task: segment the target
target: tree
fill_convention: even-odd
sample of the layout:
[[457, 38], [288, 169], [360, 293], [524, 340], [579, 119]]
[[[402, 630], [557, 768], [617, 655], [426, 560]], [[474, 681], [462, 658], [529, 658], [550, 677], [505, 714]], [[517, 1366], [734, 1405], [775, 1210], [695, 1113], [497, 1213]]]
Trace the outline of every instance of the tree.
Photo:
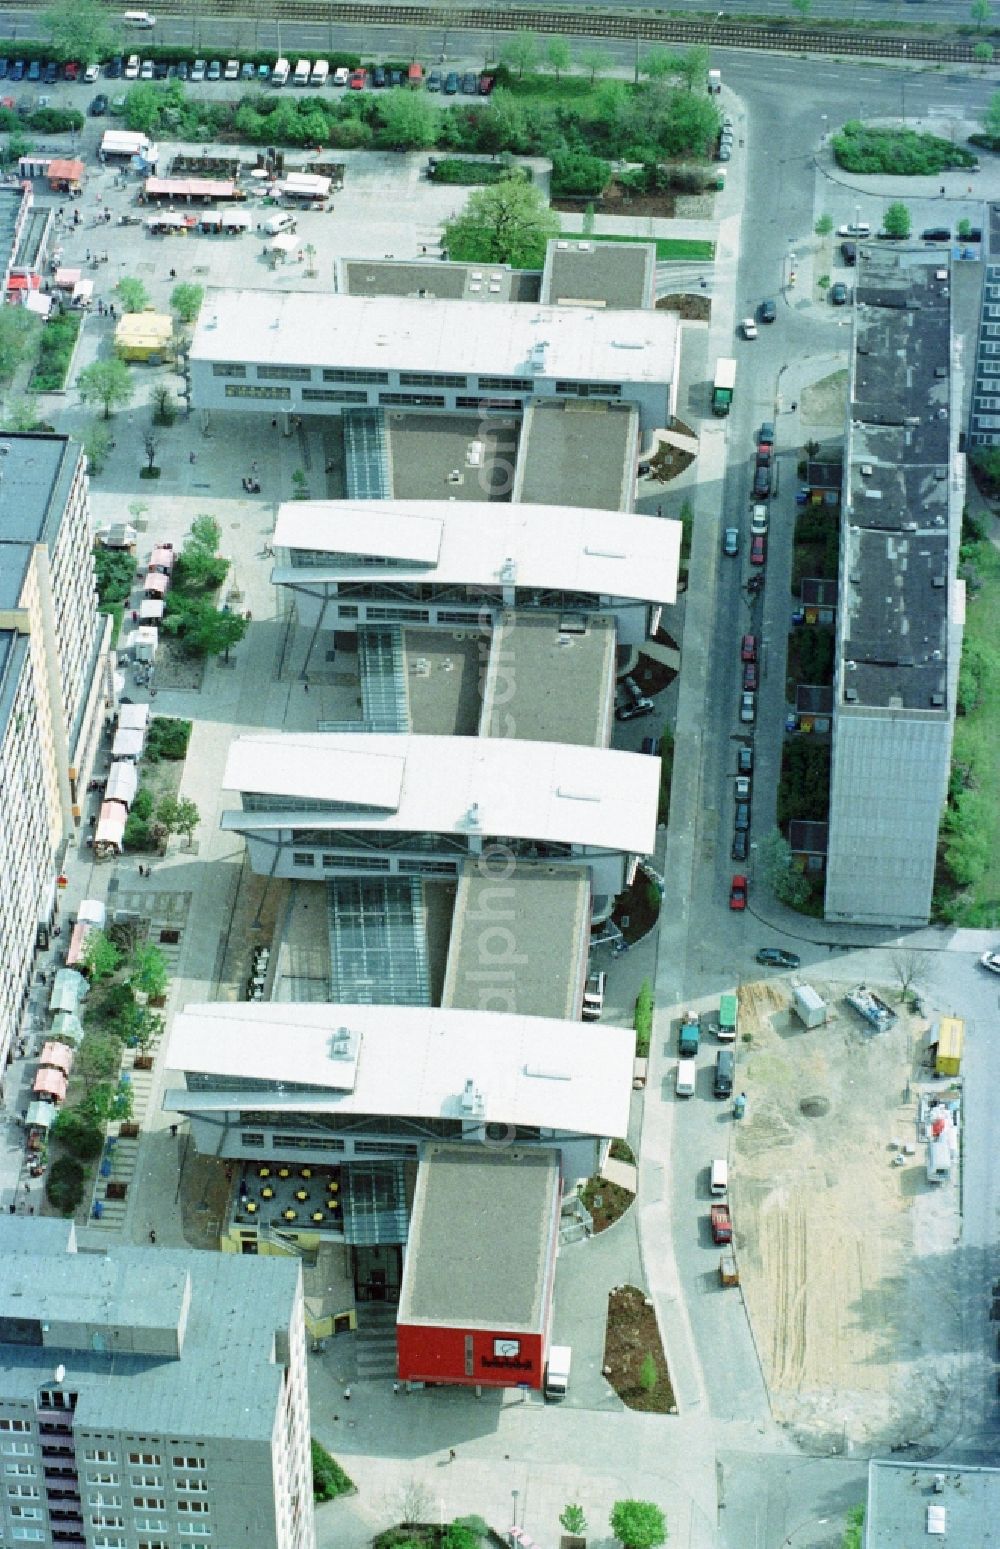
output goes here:
[[451, 257], [468, 262], [507, 263], [519, 268], [541, 268], [547, 242], [559, 234], [560, 224], [535, 186], [519, 178], [508, 178], [496, 184], [473, 191], [463, 212], [444, 225], [444, 241]]
[[91, 474], [98, 474], [102, 471], [110, 450], [111, 434], [100, 421], [92, 421], [85, 431], [83, 438], [83, 447]]
[[640, 65], [640, 73], [653, 81], [663, 80], [675, 74], [677, 70], [677, 57], [675, 53], [663, 47], [654, 47], [643, 56]]
[[655, 1360], [651, 1352], [646, 1352], [641, 1365], [639, 1379], [640, 1385], [646, 1393], [651, 1395], [656, 1389], [658, 1382], [658, 1374]]
[[607, 70], [614, 62], [614, 58], [608, 50], [601, 48], [589, 48], [581, 56], [581, 63], [590, 73], [590, 82], [593, 87], [597, 75]]
[[976, 62], [985, 66], [992, 63], [994, 55], [994, 48], [990, 43], [983, 41], [977, 41], [973, 47], [973, 56]]
[[85, 64], [107, 58], [122, 51], [123, 42], [122, 29], [111, 21], [107, 7], [94, 0], [78, 0], [73, 5], [55, 7], [45, 12], [42, 19], [51, 39], [53, 52], [58, 59], [76, 60]]
[[971, 18], [976, 24], [977, 31], [981, 31], [984, 25], [990, 20], [990, 0], [972, 0], [970, 11]]
[[987, 107], [981, 119], [981, 123], [985, 132], [992, 137], [1000, 139], [1000, 91], [994, 91]]
[[189, 283], [178, 283], [171, 292], [170, 303], [183, 324], [191, 324], [196, 321], [204, 298], [204, 288], [200, 285]]
[[91, 983], [97, 983], [112, 976], [119, 965], [121, 956], [117, 948], [103, 931], [96, 930], [90, 933], [83, 952], [83, 963]]
[[911, 217], [907, 205], [900, 201], [894, 201], [886, 208], [884, 220], [884, 230], [891, 236], [898, 239], [906, 239], [911, 233]]
[[146, 994], [151, 999], [158, 999], [166, 993], [168, 978], [165, 958], [161, 950], [153, 944], [146, 944], [137, 948], [133, 956], [131, 967], [131, 983], [134, 989]]
[[460, 1519], [456, 1519], [445, 1528], [440, 1538], [440, 1549], [477, 1549], [480, 1542], [479, 1536], [473, 1531]]
[[98, 403], [102, 405], [105, 419], [110, 419], [112, 410], [124, 407], [131, 403], [135, 389], [131, 374], [123, 361], [115, 359], [96, 361], [82, 370], [77, 379], [77, 387], [83, 404]]
[[791, 6], [803, 23], [808, 19], [812, 6], [812, 0], [791, 0]]
[[688, 91], [692, 91], [697, 87], [704, 88], [709, 66], [709, 51], [707, 47], [699, 45], [677, 54], [675, 67], [676, 73], [684, 83]]
[[758, 873], [780, 901], [792, 908], [801, 908], [808, 898], [810, 890], [808, 881], [795, 864], [789, 843], [776, 828], [760, 842], [758, 849]]
[[[43, 427], [38, 408], [38, 400], [35, 394], [29, 393], [22, 397], [16, 398], [7, 405], [3, 420], [4, 428], [22, 435]], [[7, 308], [3, 310], [22, 310], [19, 308]]]
[[128, 1120], [133, 1114], [133, 1094], [131, 1082], [122, 1077], [115, 1086], [105, 1081], [94, 1087], [87, 1095], [80, 1108], [92, 1117], [94, 1122], [103, 1126], [111, 1120]]
[[138, 313], [150, 306], [150, 296], [144, 283], [139, 278], [126, 276], [117, 281], [116, 291], [120, 299], [123, 310], [127, 313]]
[[154, 468], [156, 455], [158, 448], [158, 442], [153, 432], [150, 430], [145, 432], [143, 439], [144, 445], [144, 454], [147, 460], [147, 466], [150, 471]]
[[51, 1204], [64, 1216], [72, 1215], [82, 1199], [85, 1176], [82, 1164], [73, 1157], [67, 1156], [58, 1159], [50, 1168], [46, 1182], [46, 1194]]
[[170, 426], [175, 422], [177, 415], [177, 406], [170, 388], [167, 384], [161, 382], [154, 387], [151, 399], [152, 419], [153, 424]]
[[196, 803], [186, 798], [177, 798], [165, 794], [160, 800], [156, 809], [156, 819], [166, 830], [168, 834], [179, 833], [184, 835], [189, 847], [195, 829], [200, 821], [200, 813]]
[[898, 949], [892, 953], [891, 960], [900, 991], [900, 999], [905, 1000], [923, 964], [923, 953], [914, 949]]
[[572, 1503], [566, 1505], [559, 1518], [559, 1522], [566, 1534], [573, 1536], [584, 1536], [587, 1531], [587, 1521], [584, 1510], [579, 1504]]
[[863, 1503], [851, 1508], [847, 1515], [845, 1529], [842, 1541], [841, 1549], [863, 1549], [863, 1530], [865, 1514], [865, 1507]]
[[558, 80], [564, 70], [568, 70], [571, 65], [571, 53], [569, 45], [566, 39], [560, 36], [552, 36], [547, 41], [545, 51], [545, 61], [548, 66], [555, 74]]
[[834, 223], [831, 215], [824, 213], [818, 217], [814, 229], [816, 235], [822, 238], [830, 235], [833, 230]]
[[217, 520], [209, 514], [201, 513], [192, 522], [189, 541], [185, 546], [185, 553], [191, 545], [197, 545], [215, 555], [218, 551], [219, 544], [221, 540], [221, 527]]
[[18, 366], [28, 359], [37, 347], [41, 323], [38, 316], [19, 306], [3, 306], [0, 310], [0, 381], [9, 382]]
[[958, 796], [954, 804], [946, 809], [942, 825], [945, 861], [956, 882], [961, 886], [974, 886], [984, 876], [992, 858], [990, 839], [992, 828], [990, 811], [981, 793], [974, 790], [967, 790]]
[[74, 1156], [83, 1161], [93, 1160], [100, 1152], [103, 1144], [102, 1128], [95, 1124], [91, 1116], [76, 1107], [68, 1107], [59, 1112], [52, 1126], [51, 1135]]
[[83, 1079], [87, 1092], [117, 1076], [121, 1064], [122, 1042], [115, 1036], [99, 1033], [88, 1033], [81, 1044], [76, 1057], [75, 1072]]
[[610, 1517], [610, 1524], [613, 1535], [628, 1549], [657, 1549], [667, 1540], [667, 1531], [664, 1513], [655, 1503], [630, 1499], [615, 1502]]
[[426, 149], [436, 144], [441, 130], [442, 112], [432, 96], [403, 87], [389, 92], [378, 99], [377, 109], [381, 127], [377, 136], [377, 143], [399, 150]]
[[228, 663], [230, 649], [244, 638], [249, 622], [240, 614], [235, 614], [224, 609], [218, 611], [209, 608], [194, 622], [193, 627], [186, 631], [183, 636], [185, 648], [197, 656], [223, 655], [224, 659]]
[[519, 78], [523, 78], [525, 71], [532, 71], [538, 62], [539, 52], [538, 40], [534, 33], [526, 30], [519, 30], [507, 41], [501, 51], [501, 62], [511, 68], [517, 69]]

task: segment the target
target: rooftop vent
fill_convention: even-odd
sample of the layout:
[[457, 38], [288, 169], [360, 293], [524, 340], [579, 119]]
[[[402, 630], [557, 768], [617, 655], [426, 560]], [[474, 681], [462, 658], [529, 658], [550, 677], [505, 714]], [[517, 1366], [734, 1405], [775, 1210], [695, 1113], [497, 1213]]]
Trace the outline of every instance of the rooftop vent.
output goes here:
[[939, 466], [935, 470], [934, 476], [936, 481], [940, 482], [947, 480], [947, 468]]
[[480, 804], [477, 802], [473, 802], [468, 809], [466, 816], [466, 820], [469, 826], [476, 828], [480, 827]]
[[932, 577], [932, 587], [939, 589], [944, 588], [946, 583], [946, 579], [944, 575], [938, 574]]
[[64, 1381], [66, 1373], [65, 1367], [62, 1363], [56, 1366], [53, 1374], [53, 1378], [56, 1383], [60, 1384]]
[[865, 498], [870, 500], [881, 501], [883, 497], [883, 492], [879, 489], [873, 488], [864, 490]]
[[872, 477], [874, 472], [874, 466], [868, 463], [866, 463], [861, 465], [860, 470], [861, 477], [867, 478]]
[[469, 1078], [465, 1082], [461, 1098], [461, 1107], [464, 1114], [483, 1116], [485, 1109], [484, 1095], [477, 1087], [473, 1079]]
[[934, 708], [942, 708], [944, 705], [944, 695], [939, 691], [931, 694], [930, 699], [931, 706]]
[[938, 379], [942, 379], [946, 377], [948, 373], [946, 367], [942, 365], [935, 366], [934, 376]]
[[943, 1493], [946, 1485], [946, 1476], [942, 1473], [937, 1473], [934, 1477], [933, 1489], [935, 1493]]
[[844, 692], [844, 699], [846, 703], [851, 704], [857, 703], [858, 699], [858, 694], [856, 689], [852, 688], [847, 688]]

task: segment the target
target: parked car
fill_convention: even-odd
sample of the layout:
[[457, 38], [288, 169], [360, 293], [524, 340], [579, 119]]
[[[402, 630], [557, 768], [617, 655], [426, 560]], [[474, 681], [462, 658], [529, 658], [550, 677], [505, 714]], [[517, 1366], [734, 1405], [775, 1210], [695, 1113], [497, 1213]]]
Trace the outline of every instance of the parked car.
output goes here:
[[768, 508], [766, 504], [760, 503], [754, 503], [751, 514], [751, 534], [756, 535], [766, 533], [768, 528]]
[[41, 79], [42, 69], [41, 61], [33, 60], [28, 64], [27, 75], [28, 82], [37, 82]]
[[269, 81], [271, 74], [271, 66], [267, 63], [260, 63], [257, 68], [257, 78], [260, 83], [265, 83]]
[[639, 701], [625, 703], [616, 707], [615, 716], [616, 720], [624, 722], [633, 719], [642, 718], [654, 712], [655, 707], [653, 701], [643, 696]]
[[760, 452], [766, 451], [773, 452], [774, 440], [774, 426], [772, 422], [762, 422], [757, 433], [757, 445]]
[[776, 320], [776, 302], [772, 299], [765, 299], [760, 303], [759, 312], [760, 321], [765, 324], [773, 324]]
[[100, 64], [93, 62], [87, 65], [83, 73], [83, 81], [87, 84], [91, 84], [99, 78], [100, 72]]
[[217, 60], [209, 62], [205, 78], [209, 82], [216, 82], [220, 80], [222, 75], [222, 66], [220, 61]]
[[951, 232], [949, 228], [939, 227], [931, 227], [923, 230], [921, 234], [921, 239], [925, 241], [936, 242], [949, 242], [951, 239]]
[[723, 533], [723, 553], [727, 556], [731, 557], [737, 555], [739, 551], [739, 532], [737, 528], [733, 527], [726, 527]]
[[224, 79], [227, 81], [234, 81], [239, 79], [240, 64], [239, 60], [231, 59], [226, 62], [224, 73]]
[[133, 81], [138, 80], [141, 66], [141, 62], [138, 55], [133, 54], [128, 57], [125, 63], [124, 74], [124, 79]]
[[747, 317], [743, 319], [741, 326], [743, 335], [746, 340], [755, 340], [758, 336], [757, 326], [755, 320], [751, 317]]
[[453, 95], [458, 93], [459, 89], [459, 76], [457, 71], [449, 71], [445, 78], [443, 89], [444, 93], [448, 95]]
[[24, 78], [26, 71], [25, 61], [17, 58], [14, 62], [9, 71], [9, 79], [13, 82], [20, 82]]
[[254, 81], [256, 72], [254, 66], [251, 62], [245, 62], [241, 65], [240, 74], [241, 79], [245, 81]]
[[755, 720], [755, 694], [751, 691], [743, 691], [741, 695], [739, 721], [744, 724], [753, 724]]
[[112, 117], [123, 117], [126, 109], [127, 98], [126, 94], [120, 94], [111, 98], [109, 106], [109, 111]]
[[58, 82], [60, 73], [58, 64], [54, 61], [49, 61], [45, 63], [43, 73], [43, 83], [47, 85], [53, 85]]
[[122, 55], [112, 56], [105, 68], [105, 75], [107, 79], [115, 80], [121, 78], [124, 70], [124, 60]]
[[206, 61], [201, 59], [196, 59], [191, 69], [190, 76], [191, 83], [197, 83], [205, 81], [208, 67]]
[[745, 661], [743, 665], [742, 682], [743, 690], [748, 691], [756, 691], [758, 687], [758, 669], [756, 661]]
[[745, 862], [748, 856], [749, 840], [748, 831], [738, 829], [734, 831], [731, 849], [731, 858], [735, 861]]
[[7, 78], [10, 67], [9, 60], [5, 57], [0, 57], [0, 80]]
[[797, 969], [800, 965], [800, 957], [783, 949], [771, 948], [762, 948], [756, 954], [756, 961], [760, 964], [791, 969]]
[[434, 69], [429, 72], [427, 77], [426, 86], [427, 90], [433, 92], [440, 92], [442, 89], [442, 74], [440, 70]]
[[351, 73], [348, 67], [344, 66], [337, 66], [333, 73], [332, 84], [336, 87], [342, 87], [346, 88], [349, 82]]
[[733, 874], [729, 894], [729, 909], [739, 911], [745, 910], [747, 906], [748, 885], [746, 876], [742, 874]]
[[749, 803], [743, 802], [738, 802], [735, 807], [735, 815], [734, 826], [736, 830], [748, 831], [750, 827], [750, 808]]
[[842, 260], [847, 267], [854, 267], [857, 262], [857, 246], [855, 242], [850, 241], [846, 241], [841, 244], [840, 249]]
[[751, 633], [742, 635], [741, 646], [741, 660], [745, 663], [757, 662], [757, 643], [756, 636]]
[[387, 83], [387, 77], [385, 67], [378, 65], [374, 67], [372, 74], [372, 84], [375, 89], [384, 89]]
[[170, 73], [170, 67], [167, 61], [158, 60], [153, 63], [153, 79], [162, 81], [167, 79]]
[[154, 62], [151, 60], [144, 60], [141, 65], [140, 70], [139, 79], [143, 81], [148, 81], [154, 79]]
[[846, 285], [841, 282], [834, 282], [830, 288], [830, 301], [833, 306], [842, 306], [847, 304], [848, 300], [848, 290]]
[[751, 789], [752, 783], [749, 775], [737, 775], [734, 784], [734, 794], [736, 802], [745, 802], [749, 803], [751, 799]]
[[488, 96], [492, 93], [495, 83], [495, 77], [488, 74], [482, 74], [479, 79], [478, 90], [480, 95], [484, 96]]
[[348, 85], [350, 90], [361, 90], [365, 88], [367, 81], [367, 70], [363, 67], [358, 67], [351, 72]]
[[758, 533], [751, 536], [750, 561], [751, 565], [760, 566], [766, 564], [766, 555], [767, 539], [766, 534]]
[[849, 237], [866, 239], [871, 237], [872, 229], [870, 224], [866, 222], [844, 224], [837, 228], [837, 236], [842, 237]]
[[981, 955], [979, 963], [982, 968], [989, 972], [1000, 975], [1000, 950], [991, 952], [987, 952]]
[[109, 103], [107, 95], [99, 92], [91, 101], [88, 109], [90, 116], [99, 117], [106, 115], [108, 111]]
[[189, 81], [190, 73], [190, 66], [187, 60], [182, 60], [177, 63], [176, 70], [176, 78], [183, 82]]
[[395, 89], [401, 87], [403, 83], [403, 71], [397, 68], [392, 68], [389, 72], [388, 82], [390, 89]]
[[726, 142], [721, 142], [716, 153], [716, 159], [720, 162], [727, 162], [731, 159], [732, 153], [730, 144]]
[[753, 484], [753, 495], [755, 499], [764, 499], [770, 495], [771, 485], [771, 474], [769, 464], [758, 462], [755, 468]]
[[753, 748], [751, 744], [745, 743], [738, 747], [737, 769], [742, 776], [752, 774], [754, 758]]
[[478, 94], [479, 76], [473, 71], [469, 71], [464, 73], [461, 84], [461, 89], [463, 94], [474, 95]]
[[66, 82], [77, 82], [80, 77], [80, 64], [76, 61], [69, 61], [64, 66], [63, 75]]

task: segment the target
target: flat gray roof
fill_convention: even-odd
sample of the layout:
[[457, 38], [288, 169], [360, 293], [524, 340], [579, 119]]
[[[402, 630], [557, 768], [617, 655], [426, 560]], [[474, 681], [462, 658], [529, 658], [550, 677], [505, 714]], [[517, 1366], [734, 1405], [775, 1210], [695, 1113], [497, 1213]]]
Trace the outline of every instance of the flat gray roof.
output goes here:
[[431, 1146], [425, 1153], [418, 1171], [396, 1323], [495, 1329], [512, 1332], [541, 1332], [545, 1311], [546, 1274], [552, 1235], [557, 1226], [560, 1192], [559, 1159], [556, 1151]]
[[[506, 856], [468, 863], [459, 878], [442, 1000], [444, 1006], [561, 1018], [577, 1017], [589, 943], [591, 884], [586, 869], [523, 861], [511, 866]], [[494, 927], [501, 929], [509, 955], [498, 960]]]
[[526, 407], [521, 430], [521, 450], [512, 498], [527, 503], [588, 507], [611, 511], [631, 510], [638, 455], [639, 418], [635, 409], [626, 404], [609, 404], [595, 399], [561, 403], [536, 402]]
[[865, 1549], [896, 1549], [939, 1541], [966, 1549], [992, 1549], [996, 1542], [996, 1530], [1000, 1515], [1000, 1469], [946, 1463], [918, 1464], [872, 1459], [869, 1465], [868, 1496], [865, 1520]]
[[368, 260], [344, 259], [340, 265], [342, 289], [351, 296], [431, 296], [438, 299], [478, 301], [484, 304], [510, 301], [532, 303], [540, 299], [541, 275], [539, 271], [519, 271], [504, 265], [474, 265], [427, 258], [422, 261]]
[[494, 629], [484, 678], [481, 735], [601, 747], [609, 745], [614, 701], [616, 630], [614, 617], [512, 611], [503, 614]]
[[951, 575], [950, 533], [953, 481], [953, 381], [951, 351], [951, 270], [947, 255], [923, 250], [889, 254], [865, 247], [858, 270], [852, 394], [846, 477], [839, 631], [841, 708], [896, 708], [948, 717], [948, 629]]
[[493, 414], [424, 415], [394, 410], [385, 412], [391, 474], [391, 495], [397, 499], [454, 499], [464, 501], [508, 501], [511, 497], [511, 469], [516, 465], [521, 416]]
[[289, 1329], [301, 1271], [297, 1261], [170, 1249], [114, 1247], [105, 1255], [78, 1254], [74, 1238], [59, 1237], [44, 1220], [33, 1245], [19, 1220], [0, 1217], [0, 1390], [6, 1398], [34, 1402], [40, 1382], [50, 1381], [56, 1364], [65, 1367], [64, 1385], [79, 1394], [74, 1418], [78, 1429], [118, 1431], [140, 1429], [159, 1433], [270, 1440], [281, 1398], [284, 1365], [275, 1353], [275, 1333]]
[[17, 606], [33, 547], [41, 542], [53, 549], [63, 515], [79, 453], [79, 448], [66, 437], [52, 434], [18, 434], [2, 432], [0, 436], [0, 609], [7, 610]]
[[413, 732], [424, 734], [474, 736], [478, 734], [483, 704], [481, 686], [482, 670], [490, 649], [490, 635], [472, 630], [455, 630], [466, 637], [460, 640], [445, 630], [405, 626], [401, 633], [406, 672], [406, 686], [410, 727]]
[[585, 238], [577, 239], [566, 238], [549, 242], [542, 279], [541, 301], [557, 305], [588, 303], [614, 309], [651, 307], [655, 296], [656, 249], [654, 242], [616, 243]]

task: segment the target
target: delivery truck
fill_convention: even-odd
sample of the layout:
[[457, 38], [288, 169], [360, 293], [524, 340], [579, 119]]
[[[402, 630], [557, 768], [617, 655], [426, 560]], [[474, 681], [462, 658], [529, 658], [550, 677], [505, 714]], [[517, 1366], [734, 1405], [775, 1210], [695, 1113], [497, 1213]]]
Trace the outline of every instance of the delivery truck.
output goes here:
[[713, 1242], [717, 1245], [732, 1243], [732, 1228], [730, 1212], [727, 1204], [721, 1203], [712, 1205], [710, 1209], [710, 1223]]
[[736, 365], [735, 358], [720, 358], [717, 362], [713, 385], [712, 402], [712, 412], [718, 417], [728, 416], [734, 396]]
[[681, 1059], [690, 1059], [698, 1054], [700, 1039], [700, 1027], [698, 1015], [693, 1011], [689, 1011], [681, 1022], [679, 1032], [679, 1055]]
[[572, 1356], [572, 1347], [553, 1345], [549, 1350], [545, 1373], [544, 1394], [546, 1401], [553, 1402], [561, 1401], [567, 1394], [570, 1379]]
[[738, 1030], [738, 994], [732, 993], [721, 995], [720, 1002], [718, 1020], [714, 1027], [715, 1035], [723, 1042], [735, 1042]]

